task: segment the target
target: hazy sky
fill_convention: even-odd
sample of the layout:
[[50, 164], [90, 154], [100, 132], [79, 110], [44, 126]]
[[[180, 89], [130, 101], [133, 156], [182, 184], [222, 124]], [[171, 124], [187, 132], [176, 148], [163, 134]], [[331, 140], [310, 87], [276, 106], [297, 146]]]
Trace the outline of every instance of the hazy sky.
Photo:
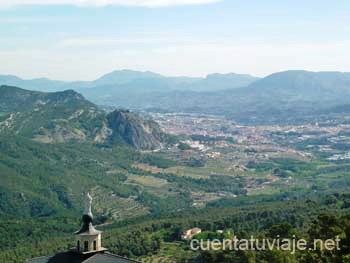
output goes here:
[[25, 78], [44, 77], [69, 80], [82, 79], [88, 80], [110, 71], [118, 69], [150, 70], [169, 75], [201, 76], [213, 72], [225, 72], [248, 73], [261, 76], [277, 71], [289, 69], [327, 70], [350, 71], [350, 1], [281, 0], [244, 0], [101, 0], [0, 0], [0, 74], [15, 74]]

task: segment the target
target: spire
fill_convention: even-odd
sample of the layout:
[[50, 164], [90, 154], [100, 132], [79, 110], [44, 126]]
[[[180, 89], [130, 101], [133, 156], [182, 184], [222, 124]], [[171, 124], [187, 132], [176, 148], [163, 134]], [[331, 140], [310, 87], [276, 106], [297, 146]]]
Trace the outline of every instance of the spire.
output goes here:
[[101, 231], [96, 230], [93, 225], [93, 218], [91, 206], [92, 206], [92, 198], [88, 192], [85, 197], [84, 204], [84, 210], [82, 218], [83, 224], [80, 230], [75, 233], [77, 238], [77, 243], [76, 252], [84, 254], [91, 253], [103, 252], [107, 250], [101, 246]]
[[85, 202], [84, 215], [87, 215], [91, 217], [91, 219], [93, 219], [92, 210], [91, 212], [92, 200], [93, 200], [90, 194], [89, 193], [88, 191], [85, 198]]
[[93, 220], [92, 209], [91, 210], [92, 204], [92, 200], [93, 200], [90, 194], [88, 192], [85, 197], [84, 210], [82, 219], [83, 223], [83, 224], [82, 228], [75, 234], [87, 233], [92, 234], [100, 233], [100, 231], [97, 231], [92, 224]]

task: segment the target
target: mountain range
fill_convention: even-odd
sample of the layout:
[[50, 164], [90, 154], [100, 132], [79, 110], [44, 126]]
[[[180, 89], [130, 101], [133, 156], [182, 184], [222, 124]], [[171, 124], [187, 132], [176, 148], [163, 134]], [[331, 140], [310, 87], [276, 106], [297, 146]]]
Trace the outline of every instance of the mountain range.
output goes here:
[[[31, 90], [52, 92], [53, 91], [61, 91], [71, 89], [85, 91], [90, 88], [95, 88], [94, 92], [99, 94], [99, 96], [106, 96], [105, 89], [110, 90], [126, 89], [124, 88], [148, 91], [183, 90], [204, 91], [220, 90], [245, 86], [258, 79], [250, 75], [230, 73], [226, 74], [210, 74], [204, 78], [200, 77], [170, 77], [149, 71], [117, 70], [106, 74], [95, 80], [91, 81], [67, 81], [51, 80], [47, 78], [25, 79], [12, 75], [0, 75], [0, 85], [7, 85], [21, 87], [25, 89]], [[90, 94], [94, 93], [90, 89]]]
[[248, 75], [231, 73], [227, 74], [211, 74], [203, 78], [179, 77], [168, 77], [152, 72], [141, 72], [129, 70], [122, 70], [109, 73], [94, 81], [79, 81], [71, 82], [53, 81], [45, 79], [24, 80], [14, 76], [0, 76], [0, 84], [17, 85], [29, 89], [50, 91], [54, 90], [73, 89], [78, 91], [95, 104], [137, 110], [175, 112], [184, 112], [222, 115], [244, 123], [281, 123], [317, 121], [320, 116], [348, 113], [349, 109], [350, 87], [350, 73], [338, 72], [315, 72], [299, 70], [293, 70], [274, 73], [263, 78], [259, 78]]

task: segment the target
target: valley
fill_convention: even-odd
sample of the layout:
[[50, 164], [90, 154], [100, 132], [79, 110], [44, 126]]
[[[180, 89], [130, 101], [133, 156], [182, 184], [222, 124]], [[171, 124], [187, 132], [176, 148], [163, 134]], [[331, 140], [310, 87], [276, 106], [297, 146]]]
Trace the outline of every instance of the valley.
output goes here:
[[350, 125], [339, 123], [328, 124], [330, 122], [298, 125], [279, 125], [247, 126], [239, 124], [231, 120], [218, 116], [210, 116], [191, 114], [164, 114], [156, 113], [151, 116], [158, 122], [165, 132], [179, 136], [182, 143], [188, 147], [179, 155], [179, 151], [170, 149], [161, 153], [170, 158], [188, 159], [195, 158], [201, 160], [202, 166], [195, 169], [177, 167], [177, 174], [191, 174], [192, 176], [205, 177], [215, 174], [237, 177], [244, 177], [247, 181], [245, 187], [247, 194], [276, 192], [284, 191], [290, 187], [318, 187], [314, 184], [315, 176], [320, 181], [325, 169], [329, 171], [333, 169], [340, 171], [343, 162], [345, 173], [347, 168], [346, 163], [349, 147], [349, 137]]

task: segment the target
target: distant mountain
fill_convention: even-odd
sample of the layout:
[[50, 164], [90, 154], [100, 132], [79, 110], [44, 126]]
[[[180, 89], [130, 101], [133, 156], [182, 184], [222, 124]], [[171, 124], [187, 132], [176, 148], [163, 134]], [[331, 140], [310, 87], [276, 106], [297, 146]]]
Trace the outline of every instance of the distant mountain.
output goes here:
[[[320, 110], [339, 105], [348, 103], [350, 96], [350, 73], [334, 72], [317, 72], [301, 71], [295, 70], [275, 73], [264, 78], [250, 85], [243, 89], [238, 89], [234, 91], [223, 92], [222, 96], [228, 96], [241, 107], [245, 107], [247, 111], [254, 111], [262, 113], [265, 111], [270, 111], [283, 112], [291, 114], [311, 114]], [[244, 110], [239, 111], [244, 112]]]
[[11, 75], [0, 75], [0, 86], [3, 85], [22, 87], [29, 90], [46, 91], [56, 91], [60, 90], [69, 89], [67, 87], [68, 82], [52, 80], [45, 78], [40, 78], [27, 80]]
[[[167, 93], [175, 91], [215, 91], [246, 86], [259, 79], [249, 75], [229, 73], [230, 74], [211, 74], [204, 78], [184, 77], [173, 77], [163, 76], [157, 73], [146, 71], [145, 72], [129, 70], [117, 70], [104, 75], [97, 79], [92, 81], [80, 81], [66, 82], [46, 79], [46, 78], [27, 80], [22, 79], [15, 76], [5, 75], [0, 75], [0, 85], [18, 86], [26, 89], [40, 91], [61, 91], [69, 89], [73, 89], [80, 92], [90, 100], [95, 103], [103, 105], [110, 105], [127, 108], [133, 105], [128, 102], [128, 98], [132, 96], [148, 96], [152, 93], [157, 92]], [[147, 103], [145, 100], [142, 104]]]
[[334, 72], [318, 72], [300, 71], [296, 70], [276, 73], [270, 75], [251, 84], [246, 87], [233, 90], [228, 90], [215, 93], [199, 94], [202, 100], [206, 102], [201, 105], [197, 98], [192, 97], [185, 107], [190, 107], [192, 101], [196, 99], [196, 111], [227, 115], [235, 118], [240, 121], [257, 122], [292, 122], [296, 119], [304, 120], [317, 119], [317, 115], [322, 111], [326, 111], [340, 105], [348, 104], [350, 97], [350, 73]]
[[138, 149], [152, 149], [159, 148], [166, 136], [154, 122], [144, 120], [132, 112], [117, 110], [108, 114], [87, 100], [80, 94], [72, 90], [50, 93], [24, 90], [16, 87], [6, 86], [0, 86], [0, 133], [5, 134], [15, 134], [31, 138], [37, 141], [48, 143], [60, 143], [72, 140], [79, 141], [88, 141], [100, 143], [119, 144], [128, 144]]
[[[87, 98], [96, 104], [130, 109], [134, 110], [175, 111], [215, 114], [227, 116], [241, 122], [254, 123], [287, 123], [296, 121], [301, 122], [317, 121], [317, 116], [331, 114], [344, 114], [342, 108], [349, 106], [350, 92], [350, 73], [336, 72], [314, 72], [298, 70], [294, 70], [275, 73], [261, 79], [246, 75], [230, 73], [226, 74], [211, 74], [204, 78], [172, 77], [167, 77], [151, 72], [142, 72], [127, 70], [110, 72], [95, 81], [87, 82], [73, 82], [62, 84], [62, 82], [53, 82], [49, 88], [57, 87], [77, 90]], [[15, 77], [11, 76], [7, 81], [20, 81]], [[29, 86], [34, 85], [33, 79]]]
[[177, 111], [223, 115], [236, 119], [237, 121], [249, 123], [288, 123], [297, 121], [302, 122], [313, 120], [317, 121], [318, 116], [327, 114], [340, 113], [342, 108], [349, 104], [350, 94], [350, 73], [334, 72], [313, 72], [296, 70], [276, 73], [255, 81], [245, 87], [214, 91], [176, 90], [172, 90], [168, 92], [156, 91], [149, 93], [144, 93], [142, 97], [136, 95], [127, 97], [120, 94], [120, 99], [113, 99], [113, 96], [103, 98], [106, 103], [113, 105], [113, 103], [134, 109], [162, 111], [169, 111], [173, 112]]
[[[314, 100], [318, 99], [327, 100], [336, 98], [340, 99], [342, 95], [346, 95], [349, 93], [350, 73], [336, 72], [318, 72], [300, 71], [296, 70], [294, 71], [286, 71], [272, 74], [254, 83], [249, 86], [249, 91], [257, 94], [261, 94], [264, 92], [271, 92], [275, 95], [293, 97], [297, 99]], [[247, 90], [242, 90], [243, 94]]]
[[117, 70], [106, 74], [94, 81], [93, 82], [93, 86], [108, 85], [114, 84], [118, 85], [128, 83], [135, 80], [140, 79], [157, 79], [164, 78], [162, 75], [148, 71], [144, 72], [129, 70]]
[[193, 85], [197, 87], [190, 90], [197, 91], [214, 91], [221, 90], [238, 88], [247, 86], [253, 83], [258, 80], [260, 79], [247, 74], [238, 74], [234, 73], [222, 74], [217, 73], [213, 74], [209, 74], [206, 78]]
[[[88, 89], [84, 88], [77, 89], [85, 96], [92, 101], [100, 105], [118, 106], [118, 107], [143, 109], [153, 106], [157, 100], [165, 98], [171, 98], [174, 92], [194, 92], [217, 91], [228, 89], [233, 89], [243, 87], [252, 83], [259, 79], [250, 75], [236, 74], [232, 73], [228, 74], [212, 74], [204, 78], [174, 77], [165, 77], [154, 73], [148, 72], [118, 71], [109, 74], [94, 82], [96, 86]], [[101, 83], [106, 83], [112, 80], [115, 82], [111, 84], [101, 85]], [[117, 81], [118, 79], [123, 81]]]

